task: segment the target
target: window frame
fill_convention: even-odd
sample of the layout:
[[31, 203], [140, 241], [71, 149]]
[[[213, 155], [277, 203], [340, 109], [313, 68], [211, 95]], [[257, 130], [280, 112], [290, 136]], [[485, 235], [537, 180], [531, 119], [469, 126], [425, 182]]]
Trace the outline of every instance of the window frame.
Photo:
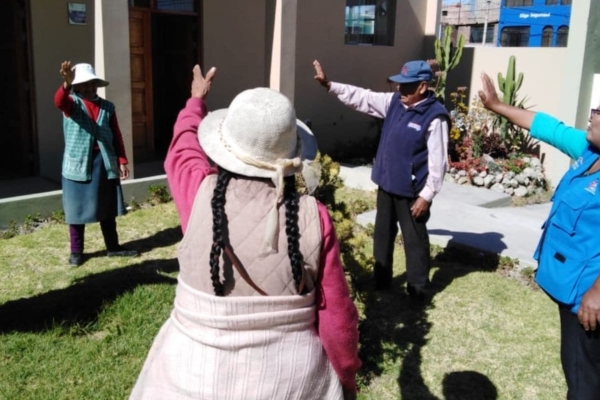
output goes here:
[[[505, 26], [500, 33], [500, 47], [529, 47], [529, 44], [531, 32], [531, 26]], [[506, 45], [505, 42], [507, 41], [505, 38], [505, 33], [507, 36], [512, 33], [513, 34], [522, 35], [526, 32], [526, 40], [520, 41], [520, 37], [516, 40], [513, 41], [524, 44], [515, 44], [517, 45], [510, 44]], [[510, 40], [512, 44], [513, 40]]]
[[[554, 31], [554, 27], [549, 25], [545, 26], [542, 30], [542, 34], [541, 47], [553, 47]], [[549, 32], [549, 36], [547, 35]], [[546, 39], [546, 43], [545, 45], [545, 41]]]
[[[570, 32], [569, 26], [565, 25], [561, 25], [556, 31], [556, 42], [555, 46], [558, 47], [566, 47], [568, 46], [569, 34], [569, 30]], [[563, 41], [564, 39], [564, 43], [563, 45]]]
[[[346, 5], [344, 9], [344, 44], [355, 46], [394, 46], [395, 38], [396, 13], [397, 7], [397, 0], [346, 0]], [[374, 7], [373, 20], [362, 18], [352, 18], [352, 12], [355, 7], [367, 7], [370, 6]], [[362, 25], [369, 21], [373, 21], [371, 29], [373, 33], [357, 33], [352, 31], [355, 26]]]
[[[469, 39], [469, 43], [476, 43], [481, 44], [481, 40], [483, 37], [484, 28], [484, 24], [478, 24], [470, 26]], [[488, 31], [486, 37], [486, 44], [493, 44], [494, 42], [495, 24], [488, 24]], [[477, 32], [480, 39], [476, 41], [471, 40], [474, 32], [474, 27], [476, 32]]]
[[[529, 7], [533, 6], [533, 0], [504, 0], [503, 5], [508, 8], [517, 7]], [[527, 3], [529, 4], [524, 4]]]

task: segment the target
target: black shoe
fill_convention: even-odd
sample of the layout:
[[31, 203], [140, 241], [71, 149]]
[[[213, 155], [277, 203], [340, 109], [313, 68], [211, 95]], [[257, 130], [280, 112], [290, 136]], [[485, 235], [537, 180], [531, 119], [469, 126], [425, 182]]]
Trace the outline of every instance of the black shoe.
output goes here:
[[386, 280], [380, 279], [375, 279], [375, 290], [378, 291], [384, 291], [390, 289], [392, 285], [392, 280], [391, 278]]
[[407, 284], [407, 292], [410, 298], [419, 301], [424, 301], [428, 299], [429, 295], [428, 290], [427, 292], [426, 287], [418, 288], [415, 287], [410, 284]]
[[74, 266], [74, 267], [82, 265], [84, 260], [83, 259], [83, 254], [81, 253], [71, 253], [69, 259], [69, 265]]
[[119, 247], [113, 250], [108, 250], [107, 253], [107, 257], [135, 257], [139, 255], [138, 251], [136, 250], [128, 249], [122, 246], [119, 246]]

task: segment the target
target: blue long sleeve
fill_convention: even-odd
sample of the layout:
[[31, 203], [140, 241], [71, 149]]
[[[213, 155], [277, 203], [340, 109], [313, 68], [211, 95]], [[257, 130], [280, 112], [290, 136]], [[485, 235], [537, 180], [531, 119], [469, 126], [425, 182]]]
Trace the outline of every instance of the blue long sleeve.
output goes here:
[[588, 145], [586, 138], [586, 132], [567, 126], [563, 123], [550, 115], [538, 112], [535, 116], [531, 128], [530, 133], [533, 138], [544, 142], [556, 148], [573, 159], [577, 159], [581, 156]]

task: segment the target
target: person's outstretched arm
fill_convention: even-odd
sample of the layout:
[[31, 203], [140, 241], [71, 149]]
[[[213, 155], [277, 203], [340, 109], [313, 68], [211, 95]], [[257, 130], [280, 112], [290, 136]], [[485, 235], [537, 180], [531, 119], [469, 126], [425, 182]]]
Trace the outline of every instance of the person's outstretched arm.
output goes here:
[[488, 75], [483, 72], [482, 77], [483, 89], [479, 91], [479, 96], [484, 106], [488, 109], [508, 119], [508, 121], [522, 128], [529, 130], [532, 137], [547, 143], [556, 148], [573, 159], [579, 158], [588, 145], [585, 132], [566, 125], [552, 116], [543, 113], [530, 111], [507, 104], [500, 101], [495, 89], [494, 84]]
[[342, 103], [360, 112], [379, 118], [385, 118], [394, 93], [380, 93], [350, 85], [339, 83], [329, 81], [320, 62], [316, 60], [312, 63], [315, 69], [315, 75], [314, 79], [318, 82], [331, 93], [336, 95]]
[[191, 96], [188, 100], [184, 109], [180, 110], [174, 129], [174, 135], [165, 160], [164, 166], [171, 193], [179, 213], [183, 233], [185, 232], [197, 191], [206, 176], [216, 172], [216, 168], [211, 165], [207, 156], [199, 143], [197, 133], [199, 125], [208, 112], [204, 100], [209, 93], [212, 80], [217, 70], [213, 68], [203, 77], [200, 67], [196, 65], [193, 71], [194, 76], [191, 91]]
[[70, 97], [71, 85], [74, 78], [74, 71], [72, 70], [71, 61], [63, 61], [61, 64], [60, 73], [63, 79], [63, 84], [60, 86], [55, 94], [54, 100], [55, 106], [59, 109], [64, 113], [66, 117], [69, 117], [74, 105], [74, 100]]

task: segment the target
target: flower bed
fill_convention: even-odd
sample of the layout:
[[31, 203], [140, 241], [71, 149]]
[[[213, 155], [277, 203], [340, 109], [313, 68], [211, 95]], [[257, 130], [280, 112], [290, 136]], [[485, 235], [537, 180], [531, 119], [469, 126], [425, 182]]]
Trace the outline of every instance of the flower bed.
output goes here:
[[467, 163], [452, 163], [446, 176], [445, 180], [459, 184], [469, 184], [507, 194], [512, 196], [525, 197], [535, 194], [540, 194], [547, 190], [547, 183], [540, 160], [535, 157], [525, 156], [512, 159], [494, 159], [487, 154], [478, 159], [474, 159], [470, 168]]
[[470, 184], [514, 196], [523, 197], [543, 193], [548, 187], [542, 165], [536, 153], [537, 143], [530, 138], [526, 132], [513, 125], [503, 126], [499, 118], [485, 109], [476, 97], [470, 109], [465, 103], [466, 87], [460, 87], [451, 96], [454, 108], [451, 112], [452, 126], [449, 136], [449, 169], [446, 180], [461, 184]]

